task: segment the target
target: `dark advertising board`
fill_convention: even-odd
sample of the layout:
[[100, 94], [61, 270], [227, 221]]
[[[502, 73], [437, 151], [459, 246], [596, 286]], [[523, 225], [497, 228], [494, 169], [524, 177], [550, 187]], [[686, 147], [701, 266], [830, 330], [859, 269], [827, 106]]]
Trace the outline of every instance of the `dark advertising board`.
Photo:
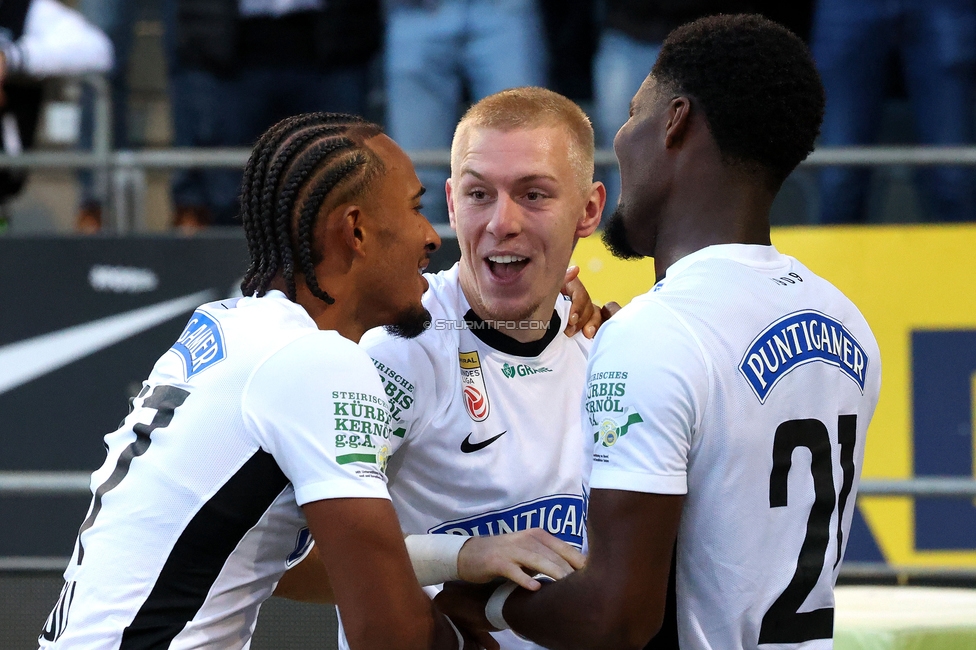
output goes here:
[[[238, 285], [247, 265], [247, 247], [241, 236], [101, 238], [0, 238], [0, 471], [94, 471], [104, 460], [103, 436], [115, 429], [128, 411], [128, 399], [136, 393], [158, 357], [173, 344], [196, 305], [239, 294]], [[91, 496], [22, 496], [0, 494], [0, 556], [68, 557]], [[449, 267], [458, 256], [456, 241], [448, 239], [432, 260], [430, 271]]]

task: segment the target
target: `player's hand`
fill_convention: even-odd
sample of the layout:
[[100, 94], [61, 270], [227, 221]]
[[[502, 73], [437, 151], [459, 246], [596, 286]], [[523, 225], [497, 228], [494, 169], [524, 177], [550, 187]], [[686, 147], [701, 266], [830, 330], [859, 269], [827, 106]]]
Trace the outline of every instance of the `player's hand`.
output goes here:
[[482, 629], [475, 630], [467, 627], [464, 622], [457, 619], [452, 619], [464, 638], [465, 643], [462, 650], [500, 650], [499, 644], [491, 635], [488, 630]]
[[529, 576], [542, 573], [558, 580], [583, 566], [585, 558], [578, 550], [541, 529], [535, 528], [513, 533], [495, 536], [473, 537], [462, 546], [458, 558], [458, 574], [461, 580], [473, 583], [485, 583], [498, 577], [506, 578], [529, 590], [536, 591], [542, 584]]
[[612, 301], [607, 303], [601, 308], [601, 314], [603, 323], [608, 320], [622, 308], [616, 301]]
[[586, 289], [578, 277], [580, 270], [578, 266], [572, 266], [567, 270], [561, 292], [572, 300], [570, 311], [569, 321], [564, 331], [567, 336], [572, 336], [581, 330], [586, 338], [592, 339], [601, 325], [621, 308], [616, 302], [607, 303], [603, 308], [597, 307], [592, 301]]
[[477, 585], [459, 581], [445, 583], [442, 590], [434, 597], [434, 603], [441, 612], [450, 617], [467, 638], [473, 638], [487, 647], [487, 639], [492, 639], [488, 632], [497, 630], [488, 621], [485, 615], [485, 609], [489, 598], [501, 582], [495, 581], [487, 584]]

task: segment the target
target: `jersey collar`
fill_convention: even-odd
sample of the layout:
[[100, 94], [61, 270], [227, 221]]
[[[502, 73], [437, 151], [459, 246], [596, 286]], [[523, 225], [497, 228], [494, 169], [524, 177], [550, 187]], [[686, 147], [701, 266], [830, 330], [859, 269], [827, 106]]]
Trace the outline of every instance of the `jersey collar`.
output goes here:
[[666, 279], [670, 280], [697, 262], [708, 259], [726, 259], [757, 268], [775, 268], [784, 265], [784, 256], [771, 245], [739, 244], [721, 244], [706, 247], [685, 256], [672, 264], [666, 271]]
[[486, 324], [471, 308], [463, 316], [470, 332], [488, 346], [502, 353], [522, 357], [537, 357], [541, 355], [562, 329], [559, 314], [554, 310], [547, 330], [543, 337], [535, 341], [521, 342]]

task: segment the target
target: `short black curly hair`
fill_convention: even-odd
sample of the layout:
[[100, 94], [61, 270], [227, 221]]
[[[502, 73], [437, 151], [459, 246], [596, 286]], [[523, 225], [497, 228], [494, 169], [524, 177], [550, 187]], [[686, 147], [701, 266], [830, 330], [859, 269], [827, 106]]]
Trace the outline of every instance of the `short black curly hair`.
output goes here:
[[759, 15], [739, 14], [705, 17], [677, 28], [666, 38], [651, 74], [658, 83], [678, 94], [688, 94], [700, 105], [713, 136], [726, 162], [764, 171], [775, 190], [812, 150], [823, 118], [825, 99], [824, 89], [808, 48], [797, 36], [784, 27]]

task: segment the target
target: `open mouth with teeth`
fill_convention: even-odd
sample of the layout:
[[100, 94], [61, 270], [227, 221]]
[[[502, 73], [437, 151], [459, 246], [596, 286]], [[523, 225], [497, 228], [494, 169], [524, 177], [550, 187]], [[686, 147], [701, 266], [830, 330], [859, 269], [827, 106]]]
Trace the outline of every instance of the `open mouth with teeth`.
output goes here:
[[486, 259], [489, 270], [494, 277], [501, 280], [507, 280], [516, 278], [527, 265], [529, 261], [529, 258], [517, 255], [490, 255]]

